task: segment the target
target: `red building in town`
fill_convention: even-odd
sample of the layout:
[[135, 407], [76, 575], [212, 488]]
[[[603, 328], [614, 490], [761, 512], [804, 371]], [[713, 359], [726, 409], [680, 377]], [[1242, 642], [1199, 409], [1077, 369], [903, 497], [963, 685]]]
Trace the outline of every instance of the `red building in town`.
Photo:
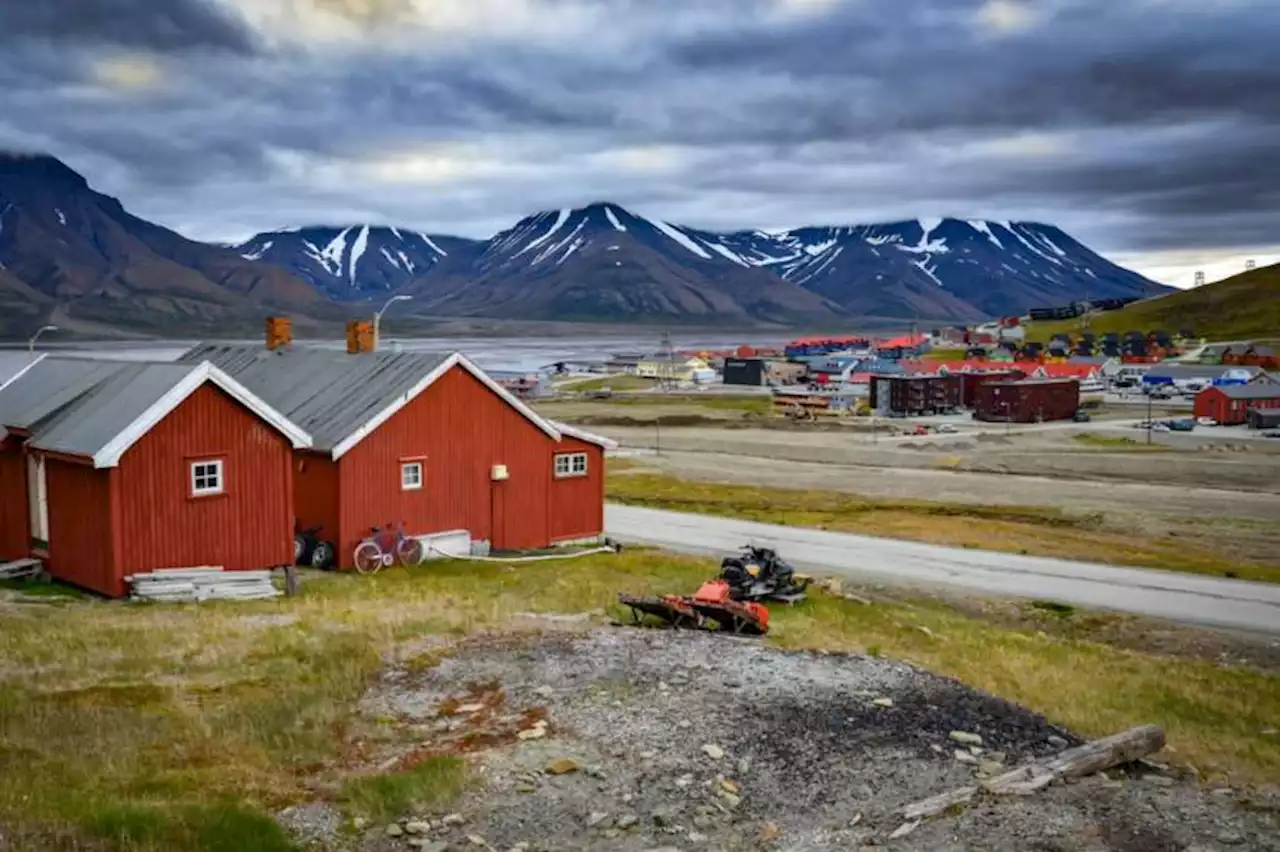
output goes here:
[[45, 356], [0, 389], [0, 424], [5, 432], [0, 448], [0, 560], [40, 557], [53, 577], [112, 597], [126, 594], [126, 575], [168, 568], [215, 564], [229, 570], [278, 567], [292, 562], [292, 451], [310, 446], [310, 436], [222, 371], [205, 362], [182, 364], [107, 361]]
[[1209, 417], [1224, 425], [1236, 425], [1245, 423], [1248, 419], [1248, 412], [1252, 409], [1263, 410], [1280, 409], [1280, 385], [1260, 382], [1247, 384], [1208, 387], [1197, 394], [1194, 401], [1194, 413], [1196, 417]]
[[302, 527], [320, 526], [320, 537], [335, 544], [340, 568], [352, 567], [354, 550], [375, 526], [403, 524], [406, 533], [415, 537], [462, 530], [500, 550], [535, 548], [600, 536], [603, 530], [604, 453], [609, 441], [542, 418], [459, 353], [444, 356], [413, 353], [345, 353], [287, 345], [272, 351], [259, 347], [204, 344], [184, 356], [184, 361], [212, 361], [313, 435], [313, 447], [295, 453], [293, 510]]

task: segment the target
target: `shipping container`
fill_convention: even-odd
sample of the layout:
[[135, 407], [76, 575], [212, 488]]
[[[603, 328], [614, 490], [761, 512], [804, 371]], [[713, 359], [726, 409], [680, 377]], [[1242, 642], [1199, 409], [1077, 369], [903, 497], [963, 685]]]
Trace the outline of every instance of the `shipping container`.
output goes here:
[[1042, 422], [1071, 419], [1080, 407], [1080, 385], [1078, 379], [1062, 379], [1041, 379], [985, 383], [978, 388], [974, 415], [976, 419], [989, 422]]

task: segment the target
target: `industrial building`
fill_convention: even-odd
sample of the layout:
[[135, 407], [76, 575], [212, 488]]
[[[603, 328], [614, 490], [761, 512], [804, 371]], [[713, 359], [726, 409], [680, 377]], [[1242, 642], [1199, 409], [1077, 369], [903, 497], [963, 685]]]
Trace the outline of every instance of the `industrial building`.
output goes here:
[[766, 383], [767, 367], [763, 358], [740, 358], [732, 357], [725, 359], [723, 371], [723, 383], [727, 385], [748, 386], [762, 386]]
[[1058, 379], [1029, 379], [1016, 381], [992, 382], [981, 385], [976, 392], [974, 419], [989, 422], [1020, 422], [1027, 423], [1071, 419], [1080, 407], [1080, 383], [1075, 378]]
[[1251, 384], [1220, 385], [1207, 388], [1197, 394], [1194, 403], [1194, 412], [1197, 417], [1209, 417], [1224, 425], [1235, 425], [1247, 423], [1251, 411], [1280, 409], [1280, 386], [1267, 382], [1256, 382]]
[[288, 565], [293, 559], [293, 452], [311, 447], [311, 435], [227, 374], [204, 360], [178, 364], [44, 356], [0, 388], [0, 561], [37, 557], [57, 579], [109, 596], [126, 594], [126, 575], [168, 568], [216, 564], [230, 570]]
[[293, 510], [302, 527], [320, 527], [320, 537], [335, 544], [341, 568], [351, 567], [354, 549], [377, 526], [403, 523], [406, 534], [418, 537], [465, 530], [472, 540], [489, 541], [494, 549], [523, 549], [597, 537], [603, 530], [604, 451], [612, 442], [542, 418], [459, 353], [444, 355], [406, 352], [353, 354], [287, 345], [270, 350], [259, 347], [215, 343], [199, 345], [182, 357], [185, 362], [211, 361], [313, 435], [313, 446], [295, 455]]

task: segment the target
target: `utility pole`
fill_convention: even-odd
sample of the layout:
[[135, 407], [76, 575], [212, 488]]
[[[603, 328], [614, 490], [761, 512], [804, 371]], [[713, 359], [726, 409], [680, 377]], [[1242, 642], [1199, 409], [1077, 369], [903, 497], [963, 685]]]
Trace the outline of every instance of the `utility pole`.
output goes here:
[[1148, 402], [1147, 405], [1146, 430], [1146, 442], [1149, 446], [1152, 442], [1152, 435], [1153, 429], [1152, 414], [1153, 398], [1148, 388], [1147, 395]]

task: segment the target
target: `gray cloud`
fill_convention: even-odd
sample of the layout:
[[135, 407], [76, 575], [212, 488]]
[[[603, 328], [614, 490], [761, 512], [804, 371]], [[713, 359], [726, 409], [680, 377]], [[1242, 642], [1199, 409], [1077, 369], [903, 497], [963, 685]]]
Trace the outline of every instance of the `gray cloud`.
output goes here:
[[[846, 0], [802, 14], [788, 14], [780, 0], [712, 0], [698, 4], [571, 0], [507, 0], [511, 17], [465, 27], [466, 3], [439, 2], [434, 19], [416, 20], [409, 0], [366, 5], [324, 0], [353, 26], [345, 38], [324, 41], [306, 29], [254, 32], [227, 3], [118, 1], [114, 14], [76, 18], [63, 0], [61, 13], [0, 11], [0, 145], [49, 148], [134, 209], [200, 237], [226, 238], [299, 222], [375, 219], [437, 231], [484, 235], [535, 209], [607, 198], [694, 225], [725, 228], [875, 220], [927, 214], [1047, 219], [1105, 250], [1129, 251], [1280, 244], [1280, 74], [1271, 54], [1280, 34], [1280, 14], [1269, 0], [1239, 0], [1209, 8], [1190, 0], [1039, 0], [1034, 25], [999, 32], [981, 24], [979, 0], [898, 0], [889, 16], [881, 4]], [[98, 62], [128, 48], [155, 69], [133, 88], [106, 85]]]
[[225, 49], [243, 53], [252, 50], [255, 40], [246, 25], [225, 8], [207, 0], [11, 0], [0, 6], [0, 43], [29, 39], [47, 40], [56, 44], [102, 45], [172, 51], [199, 48]]

